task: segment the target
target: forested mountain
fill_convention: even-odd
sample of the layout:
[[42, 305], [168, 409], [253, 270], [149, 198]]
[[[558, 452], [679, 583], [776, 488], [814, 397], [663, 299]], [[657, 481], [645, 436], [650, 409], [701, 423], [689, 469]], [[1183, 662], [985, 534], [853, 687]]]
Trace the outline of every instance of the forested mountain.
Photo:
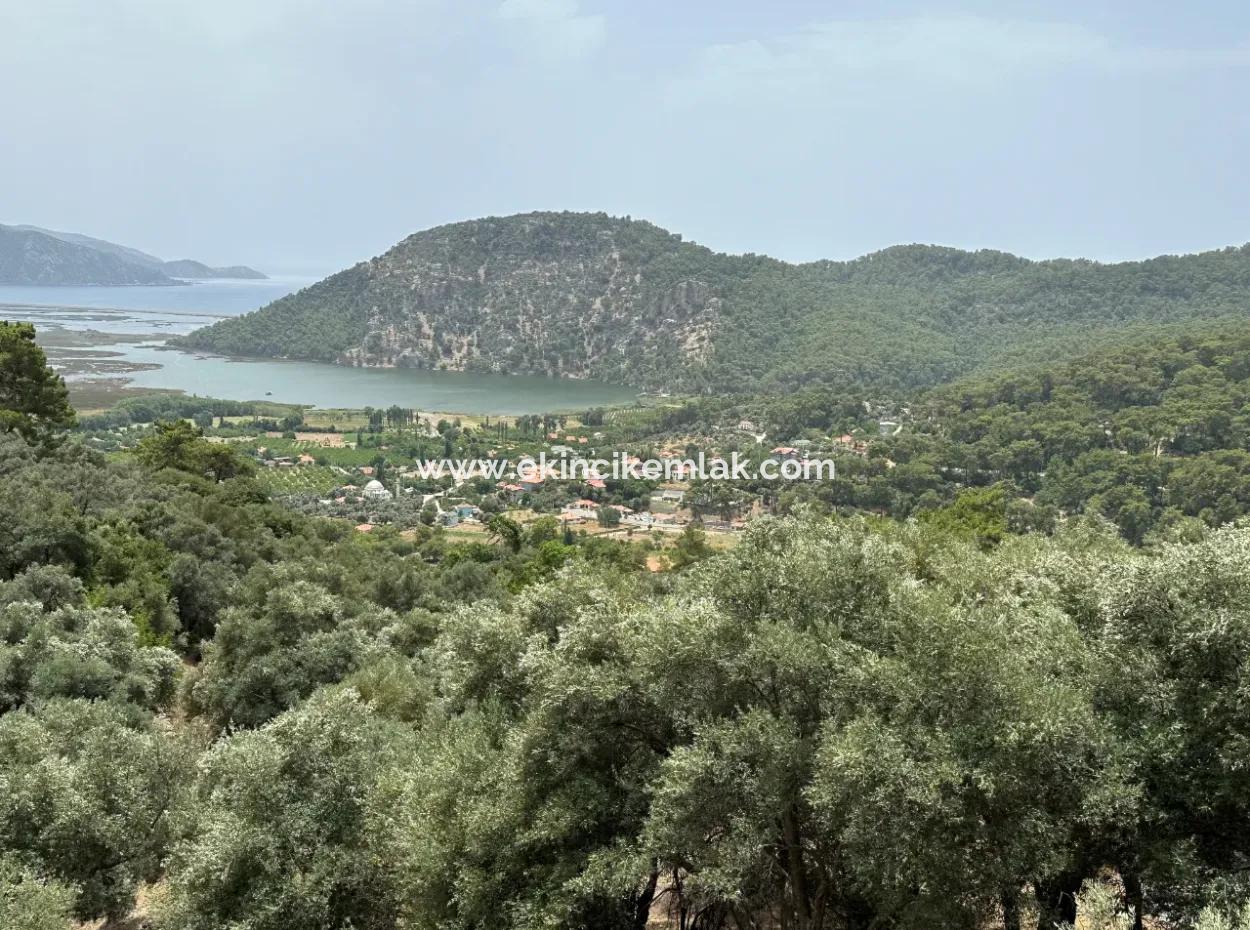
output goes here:
[[12, 228], [39, 233], [64, 241], [114, 255], [128, 262], [159, 269], [163, 263], [162, 259], [137, 249], [78, 233], [59, 231], [27, 224], [19, 224]]
[[160, 269], [125, 260], [117, 255], [63, 240], [31, 230], [0, 226], [0, 284], [37, 285], [144, 285], [176, 283]]
[[1176, 321], [1244, 317], [1250, 307], [1250, 247], [1111, 265], [1075, 260], [1032, 261], [993, 251], [970, 252], [929, 246], [899, 246], [852, 261], [794, 265], [756, 255], [733, 256], [712, 252], [648, 223], [599, 214], [535, 213], [452, 224], [417, 233], [387, 252], [246, 316], [221, 322], [185, 338], [187, 346], [232, 354], [295, 357], [362, 365], [489, 370], [597, 378], [657, 389], [730, 391], [783, 390], [810, 384], [911, 388], [936, 384], [981, 368], [1072, 354], [1098, 340], [1121, 338], [1126, 329]]
[[1250, 512], [1250, 324], [1205, 329], [1186, 327], [1173, 334], [1087, 354], [1069, 363], [1023, 370], [949, 385], [931, 393], [919, 409], [918, 436], [898, 445], [900, 460], [924, 449], [929, 461], [941, 461], [966, 483], [1008, 480], [1042, 503], [1069, 513], [1090, 510], [1114, 520], [1129, 539], [1138, 542], [1154, 529], [1176, 533], [1193, 519], [1214, 527], [1241, 518]]
[[649, 384], [664, 384], [673, 374], [694, 371], [709, 363], [714, 332], [723, 313], [723, 295], [734, 291], [747, 268], [773, 263], [765, 259], [736, 259], [690, 244], [650, 224], [595, 215], [565, 213], [529, 215], [456, 224], [415, 234], [382, 256], [342, 272], [229, 325], [214, 326], [191, 335], [185, 344], [229, 353], [302, 357], [350, 364], [531, 372]]
[[177, 284], [176, 279], [244, 278], [263, 279], [266, 275], [245, 266], [215, 268], [190, 259], [167, 261], [136, 249], [81, 234], [46, 229], [30, 225], [0, 226], [0, 284], [74, 285]]

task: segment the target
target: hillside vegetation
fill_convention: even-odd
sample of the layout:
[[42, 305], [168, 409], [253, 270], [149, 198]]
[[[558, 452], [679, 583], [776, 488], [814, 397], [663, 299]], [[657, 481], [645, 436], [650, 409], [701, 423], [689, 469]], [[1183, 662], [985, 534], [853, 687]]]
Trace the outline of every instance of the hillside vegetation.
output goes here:
[[759, 520], [736, 548], [665, 578], [538, 524], [509, 545], [452, 544], [441, 531], [354, 533], [346, 523], [300, 517], [265, 499], [233, 454], [180, 423], [155, 430], [132, 459], [109, 464], [74, 442], [46, 451], [0, 436], [5, 524], [0, 572], [0, 916], [4, 926], [71, 929], [73, 920], [124, 919], [142, 894], [159, 930], [446, 927], [450, 930], [783, 926], [808, 930], [1048, 928], [1073, 921], [1082, 884], [1113, 868], [1123, 879], [1128, 912], [1219, 926], [1211, 910], [1246, 897], [1238, 883], [1249, 851], [1242, 657], [1250, 640], [1248, 531], [1222, 529], [1195, 543], [1135, 552], [1095, 525], [1047, 536], [1012, 537], [985, 553], [934, 527], [808, 519]]
[[[905, 522], [805, 512], [755, 519], [728, 551], [690, 544], [667, 572], [649, 572], [646, 545], [589, 536], [546, 516], [523, 524], [499, 513], [475, 536], [311, 516], [270, 498], [251, 458], [203, 435], [201, 422], [241, 411], [199, 398], [160, 398], [112, 412], [136, 443], [107, 456], [73, 433], [64, 389], [25, 324], [0, 328], [0, 508], [0, 927], [72, 930], [86, 921], [167, 930], [494, 930], [969, 930], [1078, 927], [1100, 930], [1246, 930], [1250, 925], [1250, 710], [1245, 699], [1250, 635], [1250, 527], [1204, 525], [1134, 548], [1098, 517], [995, 525], [1008, 474], [1026, 491], [1093, 453], [1090, 475], [1118, 487], [1117, 462], [1181, 461], [1154, 483], [1174, 487], [1180, 467], [1244, 447], [1250, 339], [1244, 327], [1102, 351], [1070, 366], [944, 387], [916, 406], [913, 428], [863, 455], [893, 477], [934, 456], [936, 480], [966, 484], [955, 502]], [[814, 392], [755, 399], [759, 416], [846, 421], [857, 407]], [[668, 407], [680, 420], [725, 398]]]
[[[691, 398], [634, 415], [636, 425], [620, 433], [641, 447], [709, 448], [750, 458], [777, 444], [801, 443], [812, 458], [838, 455], [838, 476], [828, 481], [795, 483], [779, 489], [767, 481], [735, 482], [733, 494], [713, 480], [694, 493], [694, 500], [764, 500], [781, 512], [866, 512], [925, 520], [977, 514], [988, 542], [1010, 529], [1053, 530], [1056, 522], [1077, 514], [1098, 514], [1115, 523], [1125, 538], [1138, 545], [1186, 537], [1250, 516], [1250, 325], [1238, 323], [1157, 327], [1117, 345], [1094, 348], [1070, 360], [968, 377], [920, 393], [901, 404], [877, 405], [869, 393], [818, 387], [785, 393]], [[838, 434], [854, 434], [863, 454], [851, 454]], [[753, 430], [771, 438], [761, 444]], [[753, 431], [737, 428], [745, 420]]]
[[594, 378], [650, 388], [692, 391], [779, 391], [815, 384], [907, 389], [937, 384], [980, 369], [1075, 354], [1093, 343], [1169, 322], [1244, 318], [1250, 303], [1250, 247], [1109, 265], [1077, 260], [1032, 261], [993, 251], [970, 252], [929, 246], [899, 246], [852, 261], [794, 265], [761, 256], [718, 254], [648, 223], [599, 214], [537, 213], [452, 224], [414, 234], [387, 252], [244, 317], [223, 321], [183, 339], [188, 347], [232, 354], [302, 358], [356, 365], [484, 370]]
[[1014, 372], [954, 384], [932, 393], [923, 406], [918, 443], [933, 442], [929, 454], [957, 468], [957, 476], [971, 481], [1010, 480], [1041, 502], [1071, 512], [1091, 509], [1114, 520], [1130, 540], [1139, 541], [1153, 528], [1178, 530], [1191, 517], [1213, 527], [1245, 516], [1250, 510], [1250, 327], [1239, 325], [1209, 330], [1188, 330], [1163, 338], [1092, 352], [1068, 364]]

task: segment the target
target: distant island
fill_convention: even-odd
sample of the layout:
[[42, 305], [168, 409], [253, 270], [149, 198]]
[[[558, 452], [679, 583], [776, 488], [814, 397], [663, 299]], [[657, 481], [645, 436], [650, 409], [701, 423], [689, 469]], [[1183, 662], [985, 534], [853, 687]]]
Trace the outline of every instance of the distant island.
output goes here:
[[191, 280], [233, 278], [260, 280], [267, 276], [247, 266], [212, 267], [191, 259], [167, 261], [136, 249], [77, 233], [57, 231], [30, 225], [0, 225], [0, 284], [50, 286], [119, 286], [132, 285], [175, 286]]
[[163, 262], [162, 268], [166, 274], [176, 278], [197, 279], [248, 279], [259, 280], [266, 279], [266, 275], [247, 266], [237, 265], [221, 267], [211, 267], [190, 258]]
[[1192, 321], [1245, 320], [1250, 300], [1250, 246], [1115, 264], [1066, 259], [1035, 261], [988, 249], [974, 252], [931, 245], [901, 245], [853, 260], [793, 264], [760, 255], [723, 255], [646, 222], [603, 214], [546, 212], [472, 220], [415, 233], [386, 252], [244, 316], [231, 318], [173, 341], [184, 347], [227, 354], [308, 359], [362, 367], [404, 367], [586, 378], [652, 390], [718, 394], [786, 392], [813, 385], [911, 391], [985, 369], [1066, 358], [1127, 334]]

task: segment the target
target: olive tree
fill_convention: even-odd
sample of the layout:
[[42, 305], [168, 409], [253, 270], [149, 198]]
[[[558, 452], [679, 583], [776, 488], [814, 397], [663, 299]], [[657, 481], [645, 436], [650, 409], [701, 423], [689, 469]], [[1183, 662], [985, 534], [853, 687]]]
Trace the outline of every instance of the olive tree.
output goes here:
[[130, 909], [137, 883], [156, 877], [170, 840], [173, 819], [184, 798], [190, 755], [187, 745], [162, 726], [138, 722], [115, 702], [55, 699], [30, 709], [0, 715], [0, 851], [15, 855], [47, 877], [77, 888], [73, 911], [79, 919], [122, 916]]
[[188, 836], [174, 849], [168, 875], [168, 893], [158, 906], [158, 924], [171, 930], [215, 930], [226, 925], [237, 930], [392, 930], [399, 902], [368, 821], [369, 801], [379, 782], [406, 754], [408, 728], [376, 715], [352, 688], [323, 691], [257, 730], [242, 731], [219, 741], [201, 760], [196, 802], [187, 826]]
[[28, 930], [71, 930], [75, 925], [73, 918], [74, 889], [60, 882], [44, 878], [14, 857], [0, 855], [0, 927]]

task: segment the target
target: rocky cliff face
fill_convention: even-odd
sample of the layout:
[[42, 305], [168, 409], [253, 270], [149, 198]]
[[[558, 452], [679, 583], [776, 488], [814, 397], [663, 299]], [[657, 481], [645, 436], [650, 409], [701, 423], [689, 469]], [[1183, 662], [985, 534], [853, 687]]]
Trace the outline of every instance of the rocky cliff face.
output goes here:
[[359, 365], [528, 372], [569, 377], [623, 378], [636, 369], [695, 364], [706, 359], [721, 303], [710, 287], [697, 280], [678, 280], [628, 259], [609, 236], [595, 239], [598, 248], [583, 251], [570, 248], [568, 255], [538, 256], [501, 252], [472, 265], [454, 260], [450, 241], [437, 245], [447, 250], [447, 261], [425, 261], [404, 254], [403, 247], [371, 263], [364, 338], [341, 354], [341, 361]]
[[418, 233], [385, 254], [243, 318], [223, 322], [189, 337], [189, 345], [227, 352], [320, 358], [353, 365], [509, 372], [656, 384], [672, 380], [675, 372], [696, 369], [707, 361], [720, 317], [721, 297], [706, 267], [719, 257], [649, 224], [597, 215], [544, 213], [456, 224]]

